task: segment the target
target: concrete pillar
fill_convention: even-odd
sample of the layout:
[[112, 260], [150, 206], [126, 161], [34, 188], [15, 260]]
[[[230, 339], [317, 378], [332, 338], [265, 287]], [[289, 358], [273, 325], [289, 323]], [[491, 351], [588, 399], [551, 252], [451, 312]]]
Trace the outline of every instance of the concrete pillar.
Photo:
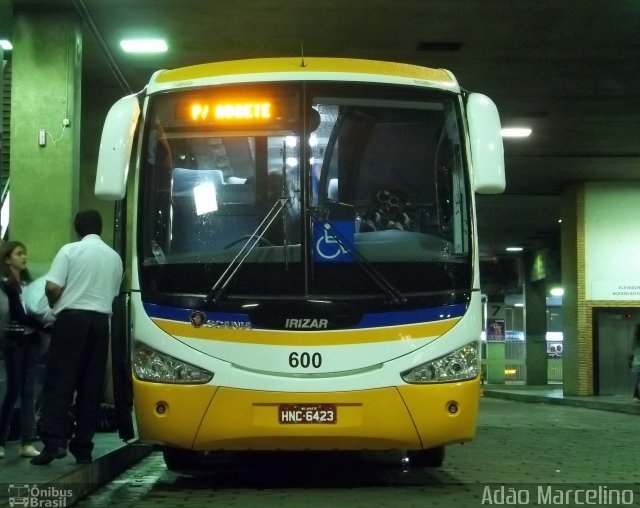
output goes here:
[[547, 351], [546, 334], [547, 330], [546, 317], [546, 279], [534, 281], [527, 281], [524, 286], [524, 324], [526, 351], [526, 368], [527, 376], [526, 385], [547, 385]]
[[589, 392], [580, 380], [579, 372], [585, 369], [591, 358], [584, 358], [587, 351], [583, 344], [586, 340], [583, 330], [579, 330], [578, 323], [578, 315], [579, 303], [585, 300], [584, 281], [584, 196], [582, 184], [576, 184], [566, 189], [562, 195], [561, 261], [562, 267], [562, 286], [564, 290], [563, 303], [563, 391], [564, 395], [585, 395]]
[[[61, 245], [75, 239], [72, 224], [73, 217], [78, 209], [81, 73], [82, 38], [78, 19], [72, 11], [37, 11], [25, 12], [15, 9], [13, 19], [11, 158], [11, 190], [10, 239], [23, 241], [27, 245], [29, 256], [29, 266], [34, 277], [46, 272], [53, 257]], [[44, 131], [44, 146], [40, 135], [40, 131]]]

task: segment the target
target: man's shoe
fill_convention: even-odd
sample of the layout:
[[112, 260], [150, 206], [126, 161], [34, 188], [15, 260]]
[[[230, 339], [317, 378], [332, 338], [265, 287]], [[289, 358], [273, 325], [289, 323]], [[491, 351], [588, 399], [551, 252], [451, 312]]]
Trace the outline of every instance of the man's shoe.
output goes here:
[[33, 445], [29, 444], [28, 445], [24, 445], [20, 447], [19, 456], [22, 457], [34, 458], [39, 456], [41, 454], [40, 453]]
[[67, 454], [65, 447], [48, 447], [46, 445], [40, 455], [31, 459], [31, 463], [35, 465], [46, 465], [56, 459], [64, 458]]
[[4, 458], [5, 456], [5, 448], [2, 446], [0, 446], [0, 458]]

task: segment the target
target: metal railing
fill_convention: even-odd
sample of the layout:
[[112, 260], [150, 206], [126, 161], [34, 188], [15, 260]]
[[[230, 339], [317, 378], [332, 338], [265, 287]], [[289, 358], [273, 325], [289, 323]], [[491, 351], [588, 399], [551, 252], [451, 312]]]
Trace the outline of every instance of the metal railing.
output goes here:
[[556, 358], [549, 358], [547, 361], [547, 374], [548, 384], [562, 384], [563, 380], [563, 361], [561, 357]]
[[[484, 382], [491, 384], [524, 384], [526, 381], [526, 365], [524, 359], [517, 360], [482, 359], [481, 366]], [[562, 384], [563, 380], [563, 369], [562, 358], [549, 358], [547, 361], [547, 384]]]

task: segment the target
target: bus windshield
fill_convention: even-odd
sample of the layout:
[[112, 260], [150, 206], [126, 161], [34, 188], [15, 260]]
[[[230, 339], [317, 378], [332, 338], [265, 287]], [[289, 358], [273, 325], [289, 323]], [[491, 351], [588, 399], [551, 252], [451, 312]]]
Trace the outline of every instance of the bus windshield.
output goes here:
[[455, 94], [431, 90], [350, 83], [299, 82], [287, 84], [228, 86], [160, 94], [149, 98], [141, 154], [138, 255], [142, 291], [148, 295], [167, 293], [205, 295], [217, 286], [228, 297], [384, 297], [384, 292], [406, 295], [470, 290], [471, 282], [471, 227], [469, 187], [459, 97]]

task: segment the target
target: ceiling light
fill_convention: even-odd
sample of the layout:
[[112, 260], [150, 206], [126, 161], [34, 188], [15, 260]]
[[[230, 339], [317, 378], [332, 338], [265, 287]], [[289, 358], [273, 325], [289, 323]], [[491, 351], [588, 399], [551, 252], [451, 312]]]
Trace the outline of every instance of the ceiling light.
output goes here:
[[550, 290], [550, 294], [553, 296], [563, 296], [564, 292], [564, 289], [560, 287], [555, 287]]
[[522, 138], [530, 136], [532, 132], [532, 128], [522, 127], [510, 127], [501, 129], [501, 133], [502, 137], [507, 138]]
[[161, 39], [126, 39], [120, 41], [120, 45], [123, 50], [128, 53], [162, 53], [168, 51], [168, 46], [165, 40]]
[[507, 246], [506, 251], [511, 252], [519, 252], [523, 250], [523, 247], [511, 246], [513, 247], [508, 247]]
[[8, 51], [12, 50], [14, 48], [13, 47], [10, 41], [6, 39], [0, 39], [0, 46], [3, 50]]

